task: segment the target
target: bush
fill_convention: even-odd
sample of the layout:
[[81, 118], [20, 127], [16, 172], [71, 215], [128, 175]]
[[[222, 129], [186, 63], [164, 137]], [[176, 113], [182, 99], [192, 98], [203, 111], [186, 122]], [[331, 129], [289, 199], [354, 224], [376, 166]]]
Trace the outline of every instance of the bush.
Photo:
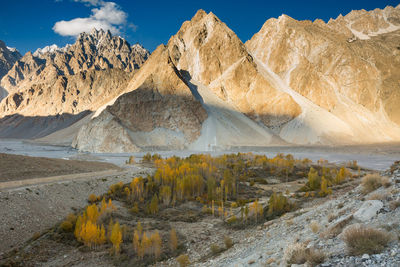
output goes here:
[[291, 265], [292, 264], [304, 264], [306, 261], [306, 252], [305, 254], [306, 249], [303, 243], [294, 243], [294, 244], [290, 244], [285, 250], [284, 255], [284, 260], [285, 260], [287, 264]]
[[225, 236], [224, 239], [224, 241], [226, 249], [228, 249], [232, 247], [234, 243], [233, 243], [232, 239], [228, 236]]
[[381, 252], [390, 240], [390, 235], [386, 231], [360, 225], [353, 225], [344, 230], [343, 235], [343, 239], [347, 246], [349, 254], [353, 255], [372, 254], [376, 254]]
[[270, 218], [276, 217], [288, 212], [294, 208], [293, 204], [284, 196], [281, 193], [277, 194], [274, 192], [271, 196], [269, 200], [269, 203], [267, 216]]
[[317, 233], [319, 230], [320, 226], [317, 221], [312, 221], [310, 224], [310, 228], [313, 233]]
[[312, 248], [306, 250], [306, 259], [310, 266], [316, 266], [324, 262], [326, 257], [325, 253], [323, 251]]
[[184, 254], [183, 254], [178, 257], [176, 259], [180, 266], [181, 267], [185, 267], [189, 265], [190, 263], [188, 255]]
[[130, 156], [128, 162], [127, 160], [127, 164], [131, 164], [131, 165], [135, 163], [135, 157], [134, 156]]
[[73, 228], [73, 224], [70, 221], [66, 220], [67, 221], [63, 221], [60, 225], [60, 229], [65, 232], [72, 232]]
[[387, 178], [384, 178], [379, 175], [380, 174], [374, 173], [376, 174], [369, 174], [365, 176], [362, 180], [362, 185], [363, 191], [364, 193], [368, 193], [373, 191], [377, 189], [383, 185], [383, 184], [387, 185], [388, 183], [388, 182]]
[[234, 214], [233, 216], [227, 219], [227, 223], [228, 225], [232, 225], [236, 223], [237, 222], [237, 218]]
[[77, 216], [75, 214], [71, 213], [67, 216], [66, 220], [70, 222], [74, 225], [75, 225], [77, 218]]
[[320, 250], [319, 250], [312, 248], [306, 248], [305, 244], [301, 243], [295, 243], [290, 245], [286, 248], [286, 249], [284, 253], [284, 260], [285, 260], [287, 264], [305, 264], [306, 262], [311, 266], [315, 266], [321, 263], [325, 260], [325, 253], [324, 253]]
[[98, 199], [98, 197], [94, 194], [90, 194], [88, 198], [88, 202], [93, 203], [97, 201]]
[[215, 255], [223, 251], [224, 249], [216, 244], [211, 244], [210, 248], [213, 255]]

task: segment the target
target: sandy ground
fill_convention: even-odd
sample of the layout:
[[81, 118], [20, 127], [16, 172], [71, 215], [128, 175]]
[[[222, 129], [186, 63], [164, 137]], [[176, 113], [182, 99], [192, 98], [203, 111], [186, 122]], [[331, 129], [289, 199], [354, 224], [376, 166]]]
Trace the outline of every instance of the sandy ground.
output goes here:
[[73, 160], [53, 159], [41, 157], [30, 157], [19, 155], [8, 154], [0, 153], [0, 182], [22, 180], [43, 177], [57, 176], [78, 173], [84, 173], [107, 170], [118, 170], [118, 167], [112, 164], [101, 162], [92, 162]]

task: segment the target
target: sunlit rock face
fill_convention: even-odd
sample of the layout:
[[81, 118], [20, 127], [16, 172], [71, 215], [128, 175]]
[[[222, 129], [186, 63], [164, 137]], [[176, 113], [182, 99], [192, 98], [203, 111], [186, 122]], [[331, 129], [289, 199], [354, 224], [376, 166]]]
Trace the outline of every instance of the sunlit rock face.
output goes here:
[[[397, 104], [400, 99], [400, 89], [399, 85], [400, 71], [399, 67], [400, 53], [398, 46], [400, 39], [400, 32], [398, 26], [399, 8], [388, 7], [383, 10], [376, 9], [372, 11], [353, 11], [344, 17], [340, 16], [326, 24], [322, 20], [310, 21], [297, 21], [283, 14], [277, 19], [268, 19], [259, 32], [246, 43], [246, 47], [268, 72], [275, 74], [277, 79], [282, 81], [283, 89], [290, 90], [296, 101], [301, 106], [302, 114], [281, 129], [280, 136], [287, 141], [296, 143], [379, 142], [399, 140], [400, 108]], [[354, 30], [363, 33], [365, 38], [353, 34]]]
[[1, 86], [8, 92], [8, 97], [0, 103], [0, 117], [16, 113], [27, 116], [43, 116], [64, 113], [77, 114], [86, 110], [94, 111], [124, 90], [134, 71], [142, 65], [149, 56], [149, 52], [139, 45], [130, 46], [128, 42], [121, 37], [113, 36], [109, 32], [94, 30], [90, 33], [83, 33], [79, 36], [74, 44], [61, 48], [54, 46], [39, 49], [33, 54], [29, 52], [16, 62], [6, 75], [1, 79]]

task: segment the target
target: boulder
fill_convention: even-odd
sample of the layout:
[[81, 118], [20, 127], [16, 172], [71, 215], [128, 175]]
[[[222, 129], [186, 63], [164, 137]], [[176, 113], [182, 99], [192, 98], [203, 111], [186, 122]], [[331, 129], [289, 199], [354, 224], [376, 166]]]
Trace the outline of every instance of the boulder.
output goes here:
[[365, 222], [369, 221], [383, 208], [383, 204], [381, 201], [377, 200], [369, 200], [364, 202], [360, 208], [353, 214], [354, 219], [355, 219], [361, 222]]

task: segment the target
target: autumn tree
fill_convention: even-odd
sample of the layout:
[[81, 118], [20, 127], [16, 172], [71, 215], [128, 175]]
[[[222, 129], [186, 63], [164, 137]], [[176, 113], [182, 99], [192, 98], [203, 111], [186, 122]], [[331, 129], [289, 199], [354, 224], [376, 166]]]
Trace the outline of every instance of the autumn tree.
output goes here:
[[151, 240], [152, 246], [151, 244], [152, 250], [152, 252], [156, 260], [157, 259], [160, 257], [162, 250], [162, 241], [158, 231], [155, 232], [155, 233], [151, 235]]
[[158, 198], [156, 193], [152, 198], [151, 201], [149, 208], [149, 212], [152, 214], [156, 214], [158, 211]]
[[170, 232], [170, 248], [173, 253], [177, 248], [178, 246], [178, 240], [176, 232], [174, 228], [172, 228]]
[[113, 245], [113, 250], [115, 255], [118, 255], [120, 251], [120, 246], [122, 242], [122, 233], [119, 222], [117, 222], [113, 225], [111, 233], [110, 240]]
[[321, 179], [320, 178], [318, 174], [317, 170], [311, 167], [308, 174], [308, 185], [311, 190], [316, 190], [320, 188]]

